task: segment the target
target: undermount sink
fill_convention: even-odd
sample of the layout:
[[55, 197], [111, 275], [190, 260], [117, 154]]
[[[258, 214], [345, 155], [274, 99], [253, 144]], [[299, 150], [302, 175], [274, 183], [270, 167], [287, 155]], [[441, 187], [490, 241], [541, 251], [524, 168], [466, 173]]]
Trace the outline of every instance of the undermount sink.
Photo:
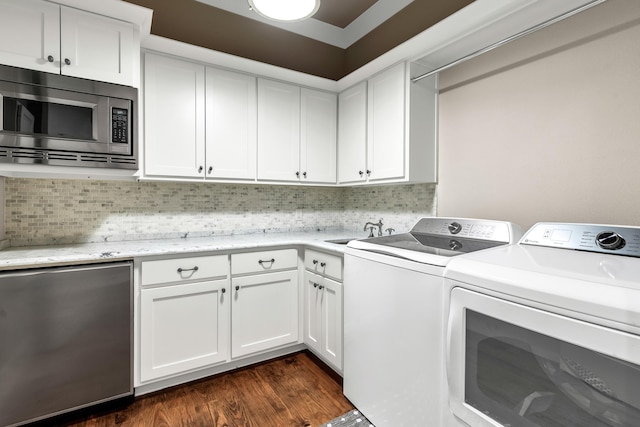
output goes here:
[[342, 245], [345, 245], [352, 240], [356, 240], [352, 238], [341, 238], [343, 239], [339, 239], [325, 240], [325, 242]]

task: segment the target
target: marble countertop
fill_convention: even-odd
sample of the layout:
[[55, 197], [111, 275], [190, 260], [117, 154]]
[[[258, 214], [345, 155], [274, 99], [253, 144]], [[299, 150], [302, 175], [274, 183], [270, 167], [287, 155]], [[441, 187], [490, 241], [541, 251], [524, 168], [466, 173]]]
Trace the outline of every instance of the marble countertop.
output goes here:
[[352, 232], [328, 231], [309, 232], [287, 232], [172, 239], [143, 240], [63, 245], [20, 247], [10, 247], [0, 251], [0, 270], [20, 269], [124, 260], [148, 256], [169, 255], [217, 251], [251, 250], [276, 246], [284, 246], [303, 245], [308, 247], [340, 253], [344, 252], [345, 245], [326, 242], [326, 240], [343, 239], [361, 239], [367, 236]]

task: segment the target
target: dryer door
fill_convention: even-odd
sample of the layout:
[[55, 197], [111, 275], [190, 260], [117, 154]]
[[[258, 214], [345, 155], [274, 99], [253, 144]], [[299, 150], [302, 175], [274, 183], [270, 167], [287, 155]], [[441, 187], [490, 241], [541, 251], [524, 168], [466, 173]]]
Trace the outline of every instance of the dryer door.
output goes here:
[[631, 427], [640, 425], [640, 336], [554, 314], [481, 294], [462, 288], [452, 288], [449, 309], [447, 351], [447, 373], [450, 409], [455, 416], [472, 426], [496, 426]]

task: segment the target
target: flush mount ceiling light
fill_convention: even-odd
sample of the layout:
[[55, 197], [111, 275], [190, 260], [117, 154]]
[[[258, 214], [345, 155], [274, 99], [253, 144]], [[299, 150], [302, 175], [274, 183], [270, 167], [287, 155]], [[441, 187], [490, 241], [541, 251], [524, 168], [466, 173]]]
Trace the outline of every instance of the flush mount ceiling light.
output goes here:
[[248, 0], [250, 8], [262, 16], [272, 20], [288, 22], [299, 21], [307, 19], [317, 12], [320, 5], [320, 0]]

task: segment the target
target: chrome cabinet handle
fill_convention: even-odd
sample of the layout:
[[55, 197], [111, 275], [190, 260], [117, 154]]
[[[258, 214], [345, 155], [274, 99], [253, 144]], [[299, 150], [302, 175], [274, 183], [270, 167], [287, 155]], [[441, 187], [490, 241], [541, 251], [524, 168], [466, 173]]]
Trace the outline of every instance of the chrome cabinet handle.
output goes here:
[[54, 63], [54, 57], [50, 55], [47, 58], [48, 62], [52, 63], [53, 61]]
[[197, 266], [193, 266], [195, 267], [187, 269], [179, 268], [178, 267], [177, 272], [180, 273], [191, 271], [193, 271], [195, 272], [199, 270], [199, 267]]
[[273, 264], [275, 261], [275, 259], [273, 258], [270, 260], [259, 260], [258, 262], [261, 266], [264, 263], [269, 263]]
[[67, 58], [66, 57], [64, 61], [66, 65], [71, 65], [71, 61]]

